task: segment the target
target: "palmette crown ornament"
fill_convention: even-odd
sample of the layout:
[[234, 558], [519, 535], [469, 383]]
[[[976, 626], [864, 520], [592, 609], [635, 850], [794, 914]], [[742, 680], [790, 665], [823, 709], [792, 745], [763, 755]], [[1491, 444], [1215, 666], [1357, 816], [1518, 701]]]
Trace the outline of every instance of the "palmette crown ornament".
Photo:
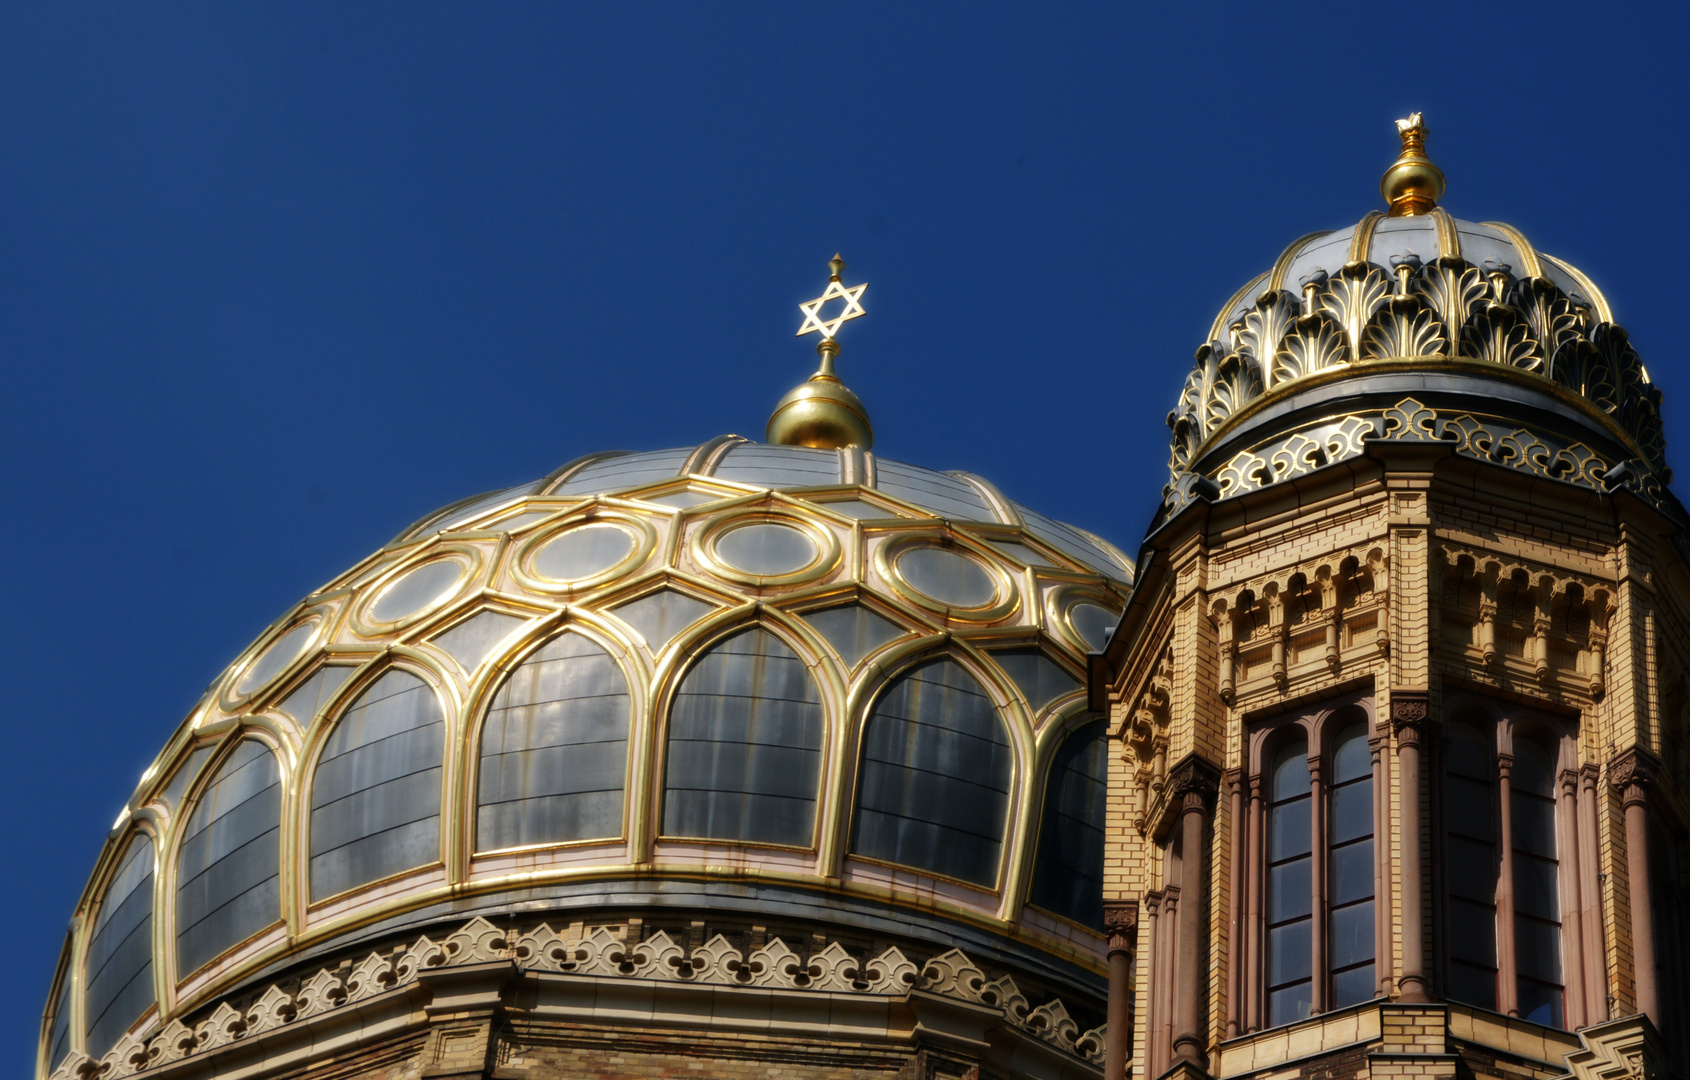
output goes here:
[[1684, 513], [1663, 485], [1669, 480], [1657, 389], [1600, 290], [1578, 268], [1538, 250], [1511, 225], [1457, 220], [1438, 204], [1446, 192], [1443, 173], [1426, 154], [1427, 127], [1417, 113], [1397, 122], [1402, 151], [1381, 178], [1387, 210], [1371, 212], [1350, 229], [1309, 234], [1289, 245], [1269, 270], [1246, 283], [1217, 314], [1173, 412], [1169, 484], [1164, 492], [1164, 518], [1198, 497], [1224, 500], [1360, 454], [1371, 438], [1447, 441], [1457, 453], [1603, 491], [1625, 486], [1676, 515]]
[[[844, 322], [866, 315], [860, 300], [868, 284], [843, 285], [844, 259], [837, 253], [829, 263], [830, 279], [822, 295], [799, 305], [804, 318], [796, 336], [818, 333], [822, 336], [816, 348], [821, 358], [820, 367], [810, 379], [781, 397], [766, 426], [766, 440], [769, 444], [831, 449], [858, 447], [865, 451], [873, 447], [873, 429], [862, 401], [839, 380], [834, 371], [834, 362], [840, 351], [836, 335]], [[829, 315], [827, 305], [836, 301], [842, 304]]]

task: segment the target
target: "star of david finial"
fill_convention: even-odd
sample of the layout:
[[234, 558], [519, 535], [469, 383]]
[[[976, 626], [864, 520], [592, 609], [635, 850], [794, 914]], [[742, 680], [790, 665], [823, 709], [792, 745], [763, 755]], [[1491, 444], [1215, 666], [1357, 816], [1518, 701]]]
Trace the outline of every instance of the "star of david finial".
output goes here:
[[[831, 275], [828, 284], [821, 297], [799, 304], [804, 320], [796, 336], [801, 336], [814, 332], [820, 333], [824, 344], [833, 342], [843, 322], [866, 315], [861, 303], [861, 297], [867, 287], [867, 283], [847, 287], [843, 285], [841, 277], [846, 264], [837, 253], [829, 264]], [[823, 307], [833, 300], [843, 300], [843, 306], [833, 317], [823, 317]]]

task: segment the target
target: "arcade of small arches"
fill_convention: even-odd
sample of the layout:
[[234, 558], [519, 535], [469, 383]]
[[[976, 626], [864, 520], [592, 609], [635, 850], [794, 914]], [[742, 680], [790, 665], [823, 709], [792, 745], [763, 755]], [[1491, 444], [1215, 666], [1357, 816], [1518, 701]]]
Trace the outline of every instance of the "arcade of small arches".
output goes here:
[[1018, 922], [1022, 936], [1070, 962], [1099, 966], [1105, 765], [1105, 729], [1084, 701], [1081, 660], [1116, 617], [1125, 588], [1024, 533], [939, 522], [912, 505], [850, 489], [826, 499], [730, 489], [699, 505], [655, 505], [639, 496], [506, 501], [464, 525], [390, 547], [307, 600], [259, 640], [207, 694], [120, 819], [68, 945], [57, 988], [50, 1052], [101, 1055], [157, 1005], [176, 1015], [211, 999], [278, 956], [451, 895], [665, 871], [830, 887], [992, 926]]

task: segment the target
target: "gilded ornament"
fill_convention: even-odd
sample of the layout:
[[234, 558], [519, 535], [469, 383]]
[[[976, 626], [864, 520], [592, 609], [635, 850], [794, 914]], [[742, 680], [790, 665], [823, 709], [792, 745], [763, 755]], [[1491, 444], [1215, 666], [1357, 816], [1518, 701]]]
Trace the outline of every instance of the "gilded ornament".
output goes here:
[[1381, 192], [1389, 206], [1388, 217], [1411, 216], [1430, 213], [1445, 192], [1445, 177], [1425, 154], [1425, 140], [1429, 132], [1420, 113], [1414, 112], [1408, 118], [1395, 121], [1402, 145], [1399, 156], [1381, 178]]
[[[837, 378], [833, 365], [840, 351], [836, 336], [843, 323], [866, 314], [860, 302], [868, 283], [848, 287], [841, 282], [845, 263], [837, 253], [829, 263], [830, 279], [822, 295], [799, 305], [804, 318], [796, 336], [814, 333], [822, 335], [817, 350], [822, 362], [813, 377], [781, 398], [770, 417], [765, 433], [767, 443], [818, 448], [873, 447], [873, 429], [862, 401]], [[844, 305], [832, 317], [824, 314], [824, 306], [836, 300]]]

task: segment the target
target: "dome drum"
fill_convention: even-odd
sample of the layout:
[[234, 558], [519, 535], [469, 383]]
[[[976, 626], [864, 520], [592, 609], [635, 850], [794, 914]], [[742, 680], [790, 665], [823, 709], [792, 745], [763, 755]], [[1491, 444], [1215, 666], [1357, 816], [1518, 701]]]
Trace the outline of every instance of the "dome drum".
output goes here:
[[[433, 516], [299, 604], [220, 677], [149, 771], [114, 829], [84, 902], [78, 940], [92, 933], [121, 856], [139, 841], [156, 868], [149, 911], [156, 948], [133, 958], [148, 1007], [127, 1019], [143, 1033], [294, 970], [479, 916], [507, 923], [660, 925], [679, 936], [695, 925], [778, 926], [795, 940], [863, 934], [927, 956], [948, 941], [1025, 979], [1099, 989], [1102, 940], [1093, 898], [1051, 882], [1101, 874], [1102, 732], [1082, 692], [1086, 653], [1102, 646], [1129, 593], [1130, 562], [1100, 540], [1017, 506], [979, 478], [915, 469], [862, 451], [760, 446], [726, 438], [697, 448], [585, 459], [541, 482], [471, 499]], [[98, 1058], [123, 1027], [114, 1019], [77, 1049]]]

